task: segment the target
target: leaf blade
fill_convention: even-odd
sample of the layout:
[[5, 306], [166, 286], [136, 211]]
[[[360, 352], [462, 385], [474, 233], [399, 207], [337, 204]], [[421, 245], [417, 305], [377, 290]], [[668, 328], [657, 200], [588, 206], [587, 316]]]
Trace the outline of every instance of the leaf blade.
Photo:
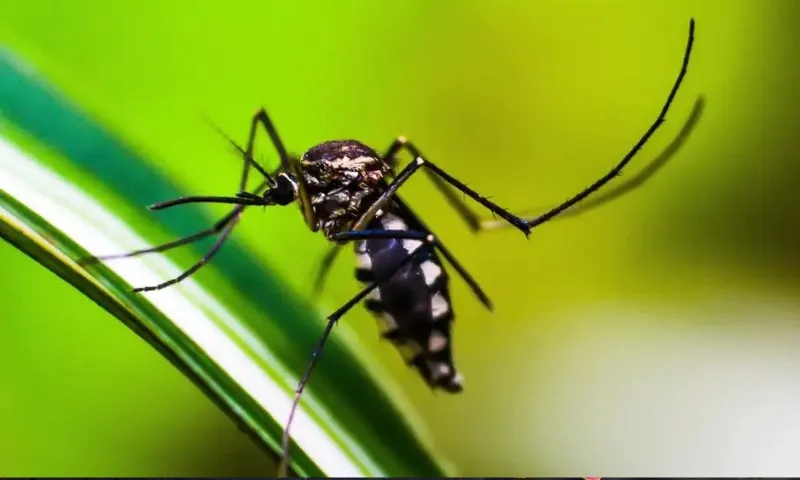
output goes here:
[[[408, 419], [408, 410], [398, 407], [396, 397], [373, 379], [366, 368], [341, 342], [334, 339], [324, 356], [301, 407], [313, 422], [326, 424], [327, 431], [348, 453], [354, 468], [321, 468], [300, 448], [293, 446], [293, 457], [298, 472], [305, 475], [333, 474], [406, 476], [410, 475], [443, 476], [445, 471], [428, 446], [424, 445]], [[182, 193], [154, 170], [138, 155], [88, 119], [39, 80], [19, 71], [6, 57], [0, 57], [0, 104], [4, 118], [33, 135], [68, 161], [78, 166], [134, 204], [148, 204], [157, 195], [161, 199]], [[321, 319], [295, 292], [289, 291], [269, 268], [253, 268], [258, 263], [243, 245], [234, 239], [215, 260], [213, 269], [221, 272], [243, 299], [262, 311], [267, 318], [242, 322], [241, 327], [257, 341], [247, 341], [240, 330], [238, 342], [264, 368], [277, 358], [280, 364], [272, 370], [280, 379], [272, 395], [291, 390], [321, 330]], [[161, 226], [175, 236], [184, 235], [210, 223], [200, 208], [159, 217]], [[262, 445], [276, 450], [281, 415], [258, 415], [244, 422]], [[57, 239], [72, 259], [78, 251], [85, 254], [79, 245], [74, 245], [45, 219], [22, 215], [32, 224], [42, 221], [45, 233]], [[127, 305], [139, 305], [147, 296], [135, 296], [116, 285], [112, 292]], [[118, 285], [106, 277], [124, 266], [112, 265], [113, 271], [104, 266], [90, 269], [90, 273]], [[242, 422], [242, 415], [237, 406], [224, 403], [226, 412]], [[257, 339], [265, 340], [271, 355], [263, 354]], [[207, 309], [219, 312], [231, 306], [216, 304]], [[28, 196], [24, 202], [18, 202], [17, 210], [27, 202], [35, 202], [35, 196]], [[13, 205], [12, 196], [4, 194], [4, 206]], [[177, 267], [158, 264], [164, 269], [176, 271]], [[391, 442], [375, 442], [374, 438], [389, 438]], [[15, 167], [6, 164], [5, 170], [12, 173]], [[259, 408], [248, 402], [246, 410]], [[307, 438], [305, 448], [315, 443]], [[30, 244], [25, 246], [43, 255]], [[187, 287], [181, 284], [180, 290], [186, 293]], [[93, 254], [110, 252], [91, 250]], [[29, 208], [26, 214], [36, 214]]]

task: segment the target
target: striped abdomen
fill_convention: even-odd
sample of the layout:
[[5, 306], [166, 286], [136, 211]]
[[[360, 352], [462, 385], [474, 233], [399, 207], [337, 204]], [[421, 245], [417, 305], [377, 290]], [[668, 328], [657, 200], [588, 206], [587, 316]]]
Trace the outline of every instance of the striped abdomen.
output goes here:
[[[454, 317], [449, 296], [448, 277], [437, 255], [432, 251], [420, 260], [406, 265], [390, 279], [371, 292], [364, 304], [377, 318], [382, 327], [382, 335], [393, 343], [409, 365], [415, 367], [431, 387], [455, 393], [462, 390], [461, 377], [453, 366], [451, 346], [451, 324]], [[356, 275], [358, 280], [367, 284], [387, 274], [422, 244], [416, 240], [369, 239], [356, 242], [355, 248], [357, 257]], [[387, 212], [373, 220], [366, 228], [370, 230], [409, 230], [408, 223], [396, 213]]]

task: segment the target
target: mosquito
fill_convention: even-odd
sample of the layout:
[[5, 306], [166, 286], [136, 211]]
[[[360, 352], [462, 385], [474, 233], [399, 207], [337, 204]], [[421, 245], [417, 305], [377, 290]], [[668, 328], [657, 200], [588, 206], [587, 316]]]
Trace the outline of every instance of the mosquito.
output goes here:
[[[238, 191], [234, 196], [188, 196], [151, 205], [150, 210], [160, 210], [191, 203], [216, 203], [237, 205], [210, 228], [165, 244], [124, 254], [94, 257], [83, 262], [88, 263], [164, 251], [215, 235], [215, 242], [200, 260], [180, 275], [157, 285], [135, 288], [137, 292], [158, 290], [175, 284], [190, 276], [212, 259], [232, 233], [246, 207], [298, 205], [308, 228], [313, 232], [321, 231], [334, 246], [324, 257], [315, 285], [321, 285], [336, 254], [343, 245], [352, 244], [356, 254], [356, 277], [364, 286], [357, 294], [327, 317], [327, 323], [298, 384], [282, 438], [282, 452], [279, 474], [285, 476], [289, 458], [290, 427], [304, 389], [334, 326], [341, 317], [361, 301], [377, 317], [382, 328], [381, 335], [393, 343], [409, 366], [414, 368], [431, 388], [451, 393], [462, 392], [462, 377], [454, 365], [451, 344], [451, 328], [454, 316], [444, 259], [488, 310], [493, 304], [474, 278], [412, 209], [398, 196], [398, 190], [417, 172], [424, 171], [455, 211], [474, 232], [506, 226], [514, 227], [528, 237], [532, 229], [564, 213], [616, 177], [662, 124], [686, 74], [694, 39], [695, 22], [692, 18], [689, 27], [689, 36], [679, 74], [657, 118], [625, 156], [607, 173], [586, 188], [557, 206], [533, 218], [513, 214], [478, 193], [431, 161], [408, 139], [399, 136], [382, 155], [363, 143], [352, 139], [326, 141], [310, 148], [299, 158], [288, 153], [265, 109], [261, 109], [253, 116], [246, 149], [226, 137], [243, 157], [244, 163]], [[270, 173], [254, 159], [255, 137], [260, 127], [265, 130], [280, 160], [280, 166]], [[496, 220], [482, 220], [469, 209], [464, 197], [468, 197], [492, 213]], [[264, 178], [254, 191], [247, 191], [247, 181], [251, 167]], [[400, 170], [396, 156], [403, 150], [414, 159]]]

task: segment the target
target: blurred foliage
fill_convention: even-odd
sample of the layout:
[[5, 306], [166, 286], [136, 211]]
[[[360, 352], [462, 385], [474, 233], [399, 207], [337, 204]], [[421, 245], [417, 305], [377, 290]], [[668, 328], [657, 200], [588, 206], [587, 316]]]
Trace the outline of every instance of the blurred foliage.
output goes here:
[[[33, 3], [0, 0], [1, 44], [27, 59], [98, 120], [135, 145], [183, 189], [200, 193], [229, 193], [235, 188], [239, 164], [201, 118], [207, 116], [240, 141], [257, 106], [267, 106], [288, 146], [297, 153], [323, 139], [353, 136], [382, 149], [398, 133], [413, 139], [435, 162], [504, 206], [526, 209], [553, 204], [588, 184], [622, 156], [654, 118], [677, 72], [689, 17], [697, 19], [697, 44], [686, 82], [667, 121], [630, 168], [634, 172], [672, 141], [700, 93], [708, 99], [703, 119], [676, 157], [643, 188], [586, 216], [542, 226], [527, 241], [513, 230], [471, 237], [424, 179], [409, 183], [404, 195], [487, 289], [497, 306], [493, 315], [483, 311], [460, 282], [453, 282], [457, 309], [456, 355], [467, 389], [458, 397], [433, 396], [376, 335], [372, 318], [358, 309], [336, 331], [359, 336], [422, 412], [437, 443], [466, 475], [779, 475], [800, 465], [792, 446], [800, 443], [800, 414], [792, 406], [799, 393], [800, 224], [791, 212], [800, 201], [797, 134], [800, 74], [798, 4], [790, 0], [617, 1], [431, 3], [418, 0], [400, 6], [368, 1], [320, 2], [123, 2], [53, 1], [45, 8]], [[0, 448], [14, 455], [0, 458], [0, 473], [7, 475], [263, 475], [266, 461], [190, 383], [103, 311], [7, 245], [0, 245], [3, 320], [0, 332]], [[307, 233], [295, 208], [250, 213], [235, 234], [301, 295], [310, 290], [310, 275], [324, 250], [323, 238]], [[318, 308], [325, 313], [337, 307], [356, 289], [351, 263], [342, 255]], [[55, 400], [63, 406], [58, 412], [40, 407]], [[154, 393], [173, 402], [152, 402]], [[264, 148], [265, 162], [276, 161]]]

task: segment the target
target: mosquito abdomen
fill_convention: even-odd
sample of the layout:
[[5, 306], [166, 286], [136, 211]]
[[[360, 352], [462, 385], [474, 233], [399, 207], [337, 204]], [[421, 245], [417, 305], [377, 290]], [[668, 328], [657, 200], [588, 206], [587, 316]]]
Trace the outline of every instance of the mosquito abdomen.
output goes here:
[[[409, 264], [370, 293], [364, 304], [376, 317], [382, 329], [382, 336], [391, 341], [409, 365], [415, 367], [430, 386], [454, 393], [462, 390], [461, 376], [453, 365], [451, 345], [451, 326], [454, 316], [450, 299], [448, 277], [438, 256], [432, 251], [420, 261]], [[368, 284], [389, 273], [412, 252], [422, 244], [419, 240], [378, 239], [368, 239], [356, 242], [355, 248], [357, 257], [356, 276], [359, 281]], [[388, 212], [372, 220], [366, 229], [408, 230], [407, 222], [397, 213]]]

